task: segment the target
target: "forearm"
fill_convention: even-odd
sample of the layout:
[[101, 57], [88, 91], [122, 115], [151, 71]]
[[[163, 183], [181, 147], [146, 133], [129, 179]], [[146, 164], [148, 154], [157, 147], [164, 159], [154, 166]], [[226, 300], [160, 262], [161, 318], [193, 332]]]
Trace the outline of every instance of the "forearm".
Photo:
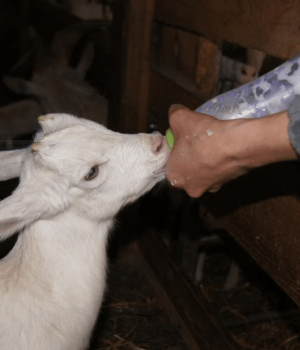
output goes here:
[[229, 133], [232, 141], [232, 157], [243, 166], [250, 169], [270, 163], [281, 161], [297, 159], [297, 155], [291, 143], [288, 131], [289, 119], [287, 112], [282, 112], [258, 119], [245, 119], [237, 120], [232, 123]]
[[[287, 111], [256, 119], [245, 119], [219, 120], [210, 116], [193, 112], [179, 105], [179, 107], [170, 109], [169, 123], [175, 137], [175, 142], [167, 166], [166, 172], [167, 178], [172, 185], [184, 189], [191, 197], [197, 197], [206, 191], [215, 191], [225, 183], [248, 172], [250, 170], [271, 163], [288, 160], [293, 160], [298, 158], [295, 144], [291, 142], [290, 131], [291, 122]], [[298, 121], [298, 114], [296, 109], [296, 125]]]

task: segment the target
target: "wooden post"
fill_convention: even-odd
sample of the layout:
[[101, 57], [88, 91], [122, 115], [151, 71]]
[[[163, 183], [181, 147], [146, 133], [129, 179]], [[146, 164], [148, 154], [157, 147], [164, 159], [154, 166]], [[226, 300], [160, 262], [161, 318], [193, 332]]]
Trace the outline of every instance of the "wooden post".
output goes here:
[[109, 118], [108, 127], [121, 132], [129, 133], [145, 132], [147, 127], [149, 76], [149, 57], [152, 19], [154, 11], [154, 0], [116, 0], [115, 4], [113, 41], [110, 94]]
[[221, 55], [221, 52], [218, 45], [210, 41], [203, 37], [198, 36], [198, 49], [197, 56], [196, 73], [195, 71], [196, 79], [196, 84], [200, 91], [203, 100], [205, 101], [211, 98], [217, 94], [218, 81]]

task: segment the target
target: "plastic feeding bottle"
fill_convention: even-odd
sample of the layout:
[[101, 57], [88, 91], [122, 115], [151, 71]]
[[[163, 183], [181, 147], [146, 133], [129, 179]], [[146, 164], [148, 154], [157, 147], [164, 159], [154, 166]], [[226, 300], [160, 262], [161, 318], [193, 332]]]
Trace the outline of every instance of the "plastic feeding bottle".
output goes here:
[[195, 110], [198, 112], [211, 115], [219, 119], [257, 118], [282, 111], [287, 109], [296, 94], [300, 94], [300, 55], [287, 61], [275, 69], [253, 81], [237, 88], [222, 94], [208, 101]]
[[[258, 118], [288, 109], [295, 95], [300, 94], [300, 54], [294, 58], [287, 61], [275, 69], [260, 77], [254, 81], [219, 95], [205, 103], [196, 109], [196, 112], [207, 114], [223, 120], [243, 118]], [[166, 138], [168, 143], [171, 150], [174, 143], [174, 137], [171, 129], [167, 129]]]

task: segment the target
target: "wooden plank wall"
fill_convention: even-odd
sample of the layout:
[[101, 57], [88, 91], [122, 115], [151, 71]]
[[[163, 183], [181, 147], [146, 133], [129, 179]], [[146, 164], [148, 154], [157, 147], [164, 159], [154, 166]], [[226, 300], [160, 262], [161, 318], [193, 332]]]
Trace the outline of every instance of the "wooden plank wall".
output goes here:
[[[149, 79], [150, 89], [157, 97], [162, 96], [167, 92], [166, 101], [156, 106], [157, 98], [150, 96], [150, 106], [154, 114], [159, 113], [166, 118], [167, 104], [182, 102], [193, 108], [210, 98], [216, 91], [216, 82], [218, 74], [218, 61], [220, 57], [219, 48], [224, 40], [247, 47], [257, 49], [282, 58], [289, 58], [300, 52], [300, 35], [298, 15], [300, 11], [300, 2], [296, 0], [229, 0], [225, 1], [215, 0], [158, 0], [147, 0], [143, 1], [135, 0], [115, 0], [115, 33], [112, 52], [110, 108], [109, 126], [113, 129], [125, 132], [146, 131], [149, 120]], [[151, 32], [153, 28], [153, 23], [159, 24], [164, 27], [163, 40], [164, 45], [170, 40], [170, 44], [163, 46], [160, 58], [162, 62], [158, 65], [157, 60], [150, 72], [150, 58], [157, 43], [150, 44]], [[170, 59], [172, 55], [177, 57], [177, 67], [170, 65]], [[169, 67], [165, 71], [164, 61], [168, 62]], [[178, 52], [174, 51], [174, 44], [180, 51], [180, 57]], [[184, 79], [178, 72], [183, 73]], [[171, 99], [171, 92], [175, 96]]]
[[289, 162], [269, 165], [255, 170], [244, 176], [224, 186], [217, 194], [207, 194], [203, 198], [206, 207], [216, 218], [215, 224], [227, 230], [240, 244], [300, 307], [300, 304], [300, 212], [300, 184], [299, 180], [300, 168], [300, 162]]
[[260, 50], [272, 55], [284, 58], [292, 57], [300, 52], [300, 33], [299, 24], [300, 2], [296, 0], [253, 0], [249, 1], [245, 0], [228, 0], [224, 1], [216, 0], [188, 0], [184, 1], [180, 0], [158, 0], [156, 4], [154, 16], [155, 20], [177, 28], [183, 28], [189, 31], [201, 34], [217, 43], [224, 40], [247, 47]]
[[[300, 32], [297, 13], [300, 13], [300, 2], [293, 0], [276, 0], [271, 2], [267, 0], [258, 1], [234, 0], [223, 1], [215, 0], [211, 1], [203, 0], [163, 0], [155, 2], [154, 19], [156, 25], [161, 27], [162, 38], [160, 44], [161, 54], [152, 65], [150, 75], [150, 97], [149, 108], [152, 113], [159, 116], [161, 133], [167, 126], [167, 109], [173, 103], [182, 103], [193, 109], [217, 94], [219, 65], [221, 54], [221, 47], [224, 40], [244, 47], [256, 49], [281, 58], [289, 58], [300, 52]], [[173, 63], [171, 59], [173, 53]], [[188, 76], [191, 80], [187, 81]]]
[[159, 131], [164, 132], [168, 125], [167, 116], [168, 109], [171, 104], [180, 103], [187, 105], [189, 108], [194, 109], [217, 93], [219, 63], [221, 53], [217, 45], [199, 35], [156, 23], [155, 25], [155, 41], [152, 45], [152, 59], [150, 69], [149, 111], [159, 118]]

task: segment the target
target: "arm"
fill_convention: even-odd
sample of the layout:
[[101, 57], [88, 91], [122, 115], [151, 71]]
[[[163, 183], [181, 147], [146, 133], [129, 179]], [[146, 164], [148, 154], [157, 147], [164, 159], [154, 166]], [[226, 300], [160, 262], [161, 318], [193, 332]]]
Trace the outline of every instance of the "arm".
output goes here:
[[169, 122], [175, 138], [175, 143], [168, 162], [166, 173], [168, 181], [175, 187], [183, 188], [191, 197], [198, 197], [207, 191], [216, 191], [225, 183], [249, 171], [250, 169], [274, 162], [297, 159], [297, 155], [290, 141], [288, 131], [289, 118], [287, 112], [282, 112], [258, 119], [245, 119], [219, 120], [211, 116], [194, 112], [180, 105], [173, 105], [169, 111]]

